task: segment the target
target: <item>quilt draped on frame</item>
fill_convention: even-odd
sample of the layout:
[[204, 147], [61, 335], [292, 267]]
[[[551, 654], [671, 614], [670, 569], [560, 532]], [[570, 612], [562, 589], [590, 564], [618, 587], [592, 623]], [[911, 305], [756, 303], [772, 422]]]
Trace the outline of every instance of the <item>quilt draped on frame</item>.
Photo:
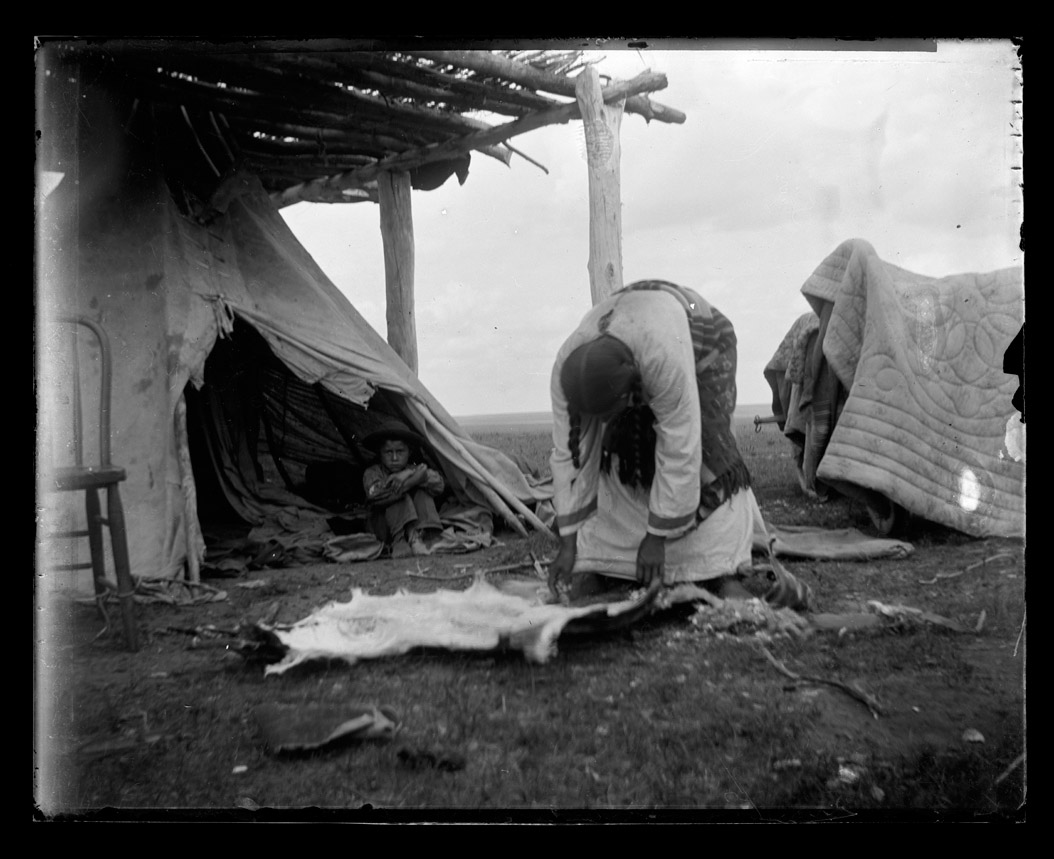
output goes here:
[[1024, 463], [1005, 447], [1009, 423], [1018, 418], [1012, 402], [1018, 380], [1002, 371], [1003, 354], [1024, 322], [1023, 270], [1019, 267], [935, 278], [910, 272], [880, 259], [871, 244], [855, 238], [843, 243], [823, 261], [801, 288], [813, 311], [797, 321], [766, 368], [776, 416], [783, 418], [782, 430], [802, 448], [800, 480], [807, 491], [822, 491], [825, 484], [860, 498], [881, 497], [922, 518], [977, 537], [1024, 535]]

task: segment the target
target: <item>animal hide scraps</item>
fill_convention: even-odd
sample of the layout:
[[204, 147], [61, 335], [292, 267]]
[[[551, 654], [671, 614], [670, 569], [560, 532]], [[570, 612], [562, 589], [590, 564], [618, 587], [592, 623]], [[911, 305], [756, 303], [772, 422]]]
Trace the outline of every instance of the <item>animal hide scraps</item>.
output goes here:
[[346, 739], [392, 739], [399, 725], [399, 717], [392, 708], [365, 704], [285, 704], [269, 702], [254, 708], [253, 715], [266, 745], [272, 752], [309, 751]]
[[480, 651], [506, 649], [520, 650], [529, 661], [543, 664], [557, 653], [556, 641], [562, 633], [596, 633], [625, 626], [650, 612], [657, 588], [652, 588], [638, 599], [576, 607], [546, 602], [548, 591], [540, 581], [533, 596], [503, 591], [481, 578], [464, 591], [443, 589], [428, 593], [399, 592], [388, 596], [374, 596], [354, 588], [350, 602], [331, 602], [295, 624], [270, 630], [286, 650], [283, 659], [265, 667], [265, 675], [278, 674], [309, 660], [342, 660], [353, 665], [360, 660], [403, 654], [415, 648], [442, 648], [452, 650]]

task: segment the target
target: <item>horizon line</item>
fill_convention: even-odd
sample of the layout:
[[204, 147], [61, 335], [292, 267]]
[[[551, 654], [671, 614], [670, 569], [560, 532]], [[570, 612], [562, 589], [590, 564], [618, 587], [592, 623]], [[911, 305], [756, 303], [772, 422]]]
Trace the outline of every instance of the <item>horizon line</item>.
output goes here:
[[[457, 420], [472, 419], [479, 418], [512, 417], [527, 415], [551, 415], [551, 410], [547, 409], [540, 410], [530, 410], [515, 412], [481, 412], [470, 414], [466, 414], [452, 415]], [[737, 405], [735, 411], [753, 411], [759, 409], [768, 409], [772, 406], [770, 402], [764, 403], [746, 403], [741, 405]]]

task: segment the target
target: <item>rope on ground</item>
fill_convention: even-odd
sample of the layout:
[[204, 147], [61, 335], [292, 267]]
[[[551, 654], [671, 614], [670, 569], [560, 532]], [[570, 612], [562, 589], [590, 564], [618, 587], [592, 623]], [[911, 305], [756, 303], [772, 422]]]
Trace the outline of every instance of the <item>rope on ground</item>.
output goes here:
[[[101, 581], [105, 588], [96, 594], [95, 598], [95, 602], [104, 624], [102, 629], [93, 637], [92, 641], [95, 642], [104, 636], [110, 628], [110, 617], [105, 604], [111, 592], [116, 590], [112, 584], [104, 579]], [[100, 580], [96, 579], [97, 585]]]
[[1024, 634], [1027, 617], [1027, 606], [1019, 630], [1019, 634], [1016, 640], [1014, 648], [1013, 655], [1016, 658], [1021, 641]]
[[938, 573], [931, 579], [918, 579], [919, 584], [934, 584], [939, 580], [943, 580], [956, 578], [971, 570], [984, 566], [993, 561], [1005, 558], [1015, 559], [1015, 553], [1003, 552], [986, 558], [972, 564], [958, 571], [950, 573]]
[[543, 567], [542, 563], [532, 551], [529, 553], [533, 563], [533, 567], [538, 577], [543, 580], [547, 580], [548, 576], [547, 572]]
[[817, 683], [833, 686], [844, 691], [852, 697], [866, 705], [876, 720], [883, 711], [878, 701], [871, 695], [843, 682], [811, 675], [799, 675], [791, 671], [774, 657], [763, 644], [758, 643], [758, 647], [766, 657], [782, 674], [795, 681]]
[[[137, 577], [133, 578], [134, 587], [132, 594], [137, 602], [161, 602], [186, 605], [226, 600], [227, 596], [225, 591], [202, 582], [189, 581], [184, 579], [163, 577]], [[90, 598], [79, 598], [74, 601], [83, 604], [97, 604], [109, 628], [109, 618], [105, 608], [105, 603], [118, 601], [123, 596], [111, 582], [104, 580], [105, 591]]]
[[[402, 575], [415, 578], [443, 581], [455, 581], [468, 578], [480, 578], [492, 573], [507, 572], [532, 566], [532, 562], [520, 562], [464, 572], [452, 575], [427, 575], [426, 571], [432, 567], [420, 568], [415, 572], [408, 570], [403, 571]], [[533, 565], [537, 565], [536, 559]]]
[[428, 575], [425, 571], [432, 568], [429, 567], [424, 570], [418, 572], [404, 571], [402, 575], [409, 577], [437, 581], [456, 581], [468, 578], [476, 578], [477, 572], [470, 572], [452, 575]]
[[1026, 754], [1023, 752], [1004, 770], [1002, 774], [995, 779], [995, 785], [999, 785], [1003, 781], [1019, 766], [1025, 761]]
[[[137, 577], [135, 581], [135, 594], [137, 601], [152, 601], [183, 605], [213, 602], [226, 600], [227, 596], [225, 591], [205, 583], [176, 578], [156, 577]], [[186, 596], [172, 592], [186, 592]]]

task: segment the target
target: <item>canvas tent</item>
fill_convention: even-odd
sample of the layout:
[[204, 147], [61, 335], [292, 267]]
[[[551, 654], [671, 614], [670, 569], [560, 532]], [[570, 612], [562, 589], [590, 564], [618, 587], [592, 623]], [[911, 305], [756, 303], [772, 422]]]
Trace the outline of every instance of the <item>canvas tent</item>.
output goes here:
[[863, 239], [850, 239], [837, 247], [804, 282], [801, 291], [811, 309], [796, 320], [764, 369], [773, 394], [772, 407], [780, 428], [797, 446], [802, 489], [819, 495], [832, 488], [865, 502], [877, 527], [884, 532], [894, 527], [900, 510], [974, 536], [1023, 536], [1025, 524], [1025, 461], [1007, 448], [1007, 434], [1019, 422], [1013, 399], [1019, 380], [1003, 371], [1003, 354], [1021, 328], [1024, 317], [1023, 269], [1015, 267], [989, 272], [927, 277], [888, 263]]
[[[41, 295], [41, 466], [44, 471], [63, 443], [60, 401], [66, 396], [61, 374], [71, 359], [62, 336], [56, 339], [50, 314], [73, 307], [92, 314], [108, 332], [113, 350], [112, 444], [116, 461], [129, 472], [122, 490], [126, 505], [132, 573], [145, 576], [181, 576], [187, 560], [201, 562], [205, 547], [196, 512], [218, 500], [198, 497], [196, 474], [208, 469], [227, 502], [249, 523], [310, 505], [283, 486], [262, 484], [248, 458], [254, 427], [234, 390], [222, 387], [221, 377], [235, 374], [236, 347], [249, 352], [240, 367], [263, 379], [278, 371], [277, 379], [257, 393], [298, 386], [303, 405], [277, 428], [289, 470], [307, 458], [359, 461], [355, 441], [375, 425], [378, 415], [397, 414], [428, 439], [453, 489], [464, 499], [486, 505], [512, 523], [537, 523], [530, 509], [535, 491], [509, 458], [470, 439], [382, 338], [362, 318], [301, 247], [262, 188], [250, 185], [225, 213], [202, 225], [182, 215], [162, 174], [151, 165], [150, 151], [135, 151], [102, 109], [86, 105], [92, 128], [80, 174], [93, 177], [91, 193], [81, 195], [76, 291]], [[191, 429], [207, 425], [220, 443], [211, 446], [213, 462], [191, 461], [187, 400], [193, 400]], [[63, 181], [44, 203], [58, 217], [74, 208], [67, 194], [75, 186]], [[206, 386], [208, 357], [218, 349], [227, 355]], [[81, 368], [93, 366], [94, 355], [84, 342], [78, 346]], [[291, 412], [296, 392], [286, 392], [281, 404]], [[120, 150], [124, 163], [111, 159]]]
[[[127, 512], [132, 572], [144, 576], [195, 575], [203, 553], [202, 519], [224, 510], [249, 523], [318, 514], [310, 467], [333, 487], [336, 462], [353, 475], [362, 464], [360, 440], [382, 415], [398, 416], [427, 439], [457, 501], [486, 508], [516, 529], [545, 527], [532, 508], [544, 494], [507, 456], [472, 441], [416, 377], [409, 189], [429, 190], [453, 177], [465, 182], [473, 153], [508, 161], [519, 152], [507, 140], [528, 130], [590, 114], [604, 121], [605, 103], [631, 113], [665, 122], [682, 122], [684, 115], [649, 100], [646, 93], [665, 87], [665, 76], [649, 73], [604, 87], [575, 51], [482, 51], [388, 50], [346, 40], [208, 42], [87, 39], [46, 42], [38, 56], [37, 250], [38, 540], [54, 525], [76, 528], [79, 502], [45, 493], [48, 470], [70, 450], [64, 414], [74, 368], [97, 374], [98, 356], [86, 343], [72, 343], [55, 324], [56, 314], [81, 313], [100, 323], [109, 334], [113, 355], [112, 444], [115, 462], [129, 473], [122, 489]], [[387, 268], [388, 342], [367, 324], [294, 238], [277, 210], [297, 202], [379, 202]], [[496, 126], [479, 119], [479, 111], [512, 120]], [[584, 72], [592, 91], [580, 93]], [[617, 242], [605, 246], [617, 258]]]

